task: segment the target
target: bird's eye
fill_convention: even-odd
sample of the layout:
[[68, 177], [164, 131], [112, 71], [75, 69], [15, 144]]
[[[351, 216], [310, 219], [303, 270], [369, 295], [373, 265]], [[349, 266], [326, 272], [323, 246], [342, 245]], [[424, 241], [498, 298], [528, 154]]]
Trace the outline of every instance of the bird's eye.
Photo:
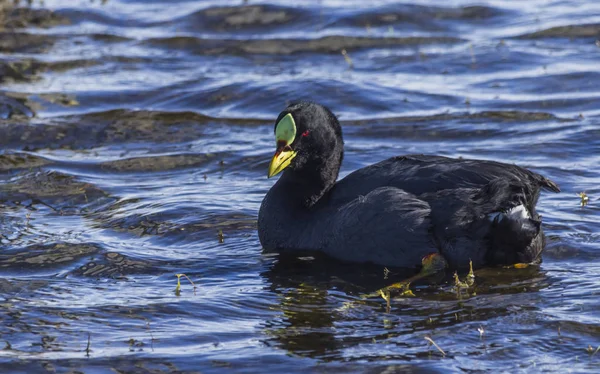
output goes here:
[[303, 132], [301, 136], [303, 137], [307, 137], [309, 134], [309, 130], [305, 130], [307, 131]]

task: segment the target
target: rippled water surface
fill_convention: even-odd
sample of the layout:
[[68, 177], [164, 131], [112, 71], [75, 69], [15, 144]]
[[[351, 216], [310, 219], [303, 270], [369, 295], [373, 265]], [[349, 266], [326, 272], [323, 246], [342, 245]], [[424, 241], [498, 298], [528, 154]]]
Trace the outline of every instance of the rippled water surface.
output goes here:
[[[46, 1], [42, 4], [0, 2], [0, 372], [12, 372], [222, 372], [389, 372], [416, 369], [426, 372], [531, 371], [600, 372], [600, 314], [600, 1], [419, 0], [410, 2], [325, 0], [321, 1]], [[522, 269], [484, 269], [476, 272], [476, 288], [457, 296], [448, 277], [413, 285], [414, 297], [394, 296], [388, 307], [382, 297], [362, 297], [396, 280], [380, 268], [346, 266], [318, 259], [289, 259], [262, 252], [255, 229], [260, 201], [273, 182], [264, 176], [273, 150], [273, 121], [288, 101], [303, 98], [328, 104], [344, 123], [346, 154], [342, 174], [391, 156], [408, 153], [427, 153], [497, 160], [524, 165], [556, 181], [564, 192], [542, 195], [539, 204], [549, 242], [541, 266]], [[185, 273], [197, 286], [196, 292], [183, 277], [180, 293], [175, 292], [177, 273]], [[577, 193], [586, 191], [590, 204], [582, 208]], [[445, 352], [445, 356], [424, 338], [431, 338]]]

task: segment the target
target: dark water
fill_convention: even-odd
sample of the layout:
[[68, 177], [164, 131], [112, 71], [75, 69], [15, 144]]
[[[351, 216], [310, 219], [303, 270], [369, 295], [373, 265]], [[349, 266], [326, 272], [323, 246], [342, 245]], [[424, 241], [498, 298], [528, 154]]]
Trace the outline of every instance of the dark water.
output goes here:
[[[586, 350], [600, 346], [600, 41], [600, 1], [454, 1], [373, 2], [328, 0], [308, 2], [141, 1], [46, 1], [19, 8], [0, 2], [0, 372], [154, 372], [390, 372], [419, 369], [425, 372], [531, 371], [600, 372], [600, 355]], [[342, 174], [388, 157], [406, 153], [429, 153], [507, 161], [529, 167], [556, 181], [564, 192], [542, 195], [538, 208], [544, 217], [548, 246], [540, 268], [478, 270], [475, 289], [457, 296], [447, 278], [414, 285], [412, 298], [395, 296], [388, 309], [382, 297], [360, 298], [393, 280], [380, 269], [345, 267], [317, 259], [292, 260], [262, 253], [256, 232], [257, 209], [272, 181], [264, 177], [273, 147], [272, 123], [287, 100], [309, 98], [329, 105], [343, 120], [347, 152]], [[177, 273], [185, 273], [197, 284], [197, 291], [184, 279], [179, 296], [174, 293]], [[577, 192], [588, 194], [590, 204], [582, 209]], [[430, 336], [445, 352], [445, 357], [424, 339]], [[345, 48], [353, 68], [340, 52]]]

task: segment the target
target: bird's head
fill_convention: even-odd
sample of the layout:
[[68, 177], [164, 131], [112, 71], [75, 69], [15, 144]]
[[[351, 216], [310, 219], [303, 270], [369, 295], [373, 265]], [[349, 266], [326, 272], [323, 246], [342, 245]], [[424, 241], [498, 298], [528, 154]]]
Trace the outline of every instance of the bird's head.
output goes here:
[[280, 113], [275, 123], [276, 150], [268, 168], [268, 178], [276, 175], [286, 169], [298, 172], [308, 171], [310, 175], [316, 172], [330, 174], [333, 170], [336, 178], [343, 158], [343, 141], [341, 127], [335, 115], [327, 108], [319, 104], [308, 102], [298, 102], [290, 105]]

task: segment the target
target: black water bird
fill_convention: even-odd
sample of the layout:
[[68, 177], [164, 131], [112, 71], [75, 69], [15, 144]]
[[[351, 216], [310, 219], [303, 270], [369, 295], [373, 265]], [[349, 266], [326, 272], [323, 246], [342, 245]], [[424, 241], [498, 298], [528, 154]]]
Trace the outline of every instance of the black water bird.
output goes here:
[[474, 267], [538, 262], [545, 242], [540, 215], [536, 214], [535, 207], [541, 188], [556, 192], [561, 191], [555, 183], [536, 173], [515, 165], [491, 161], [451, 158], [429, 155], [411, 155], [394, 157], [355, 171], [341, 180], [337, 180], [344, 153], [341, 127], [336, 117], [327, 107], [311, 102], [299, 102], [288, 106], [277, 118], [275, 128], [277, 148], [269, 166], [268, 177], [284, 172], [265, 197], [259, 210], [258, 225], [259, 238], [264, 250], [285, 252], [298, 251], [320, 251], [338, 260], [361, 263], [367, 262], [390, 267], [419, 268], [424, 257], [432, 253], [441, 254], [452, 268], [466, 268], [472, 259]]

